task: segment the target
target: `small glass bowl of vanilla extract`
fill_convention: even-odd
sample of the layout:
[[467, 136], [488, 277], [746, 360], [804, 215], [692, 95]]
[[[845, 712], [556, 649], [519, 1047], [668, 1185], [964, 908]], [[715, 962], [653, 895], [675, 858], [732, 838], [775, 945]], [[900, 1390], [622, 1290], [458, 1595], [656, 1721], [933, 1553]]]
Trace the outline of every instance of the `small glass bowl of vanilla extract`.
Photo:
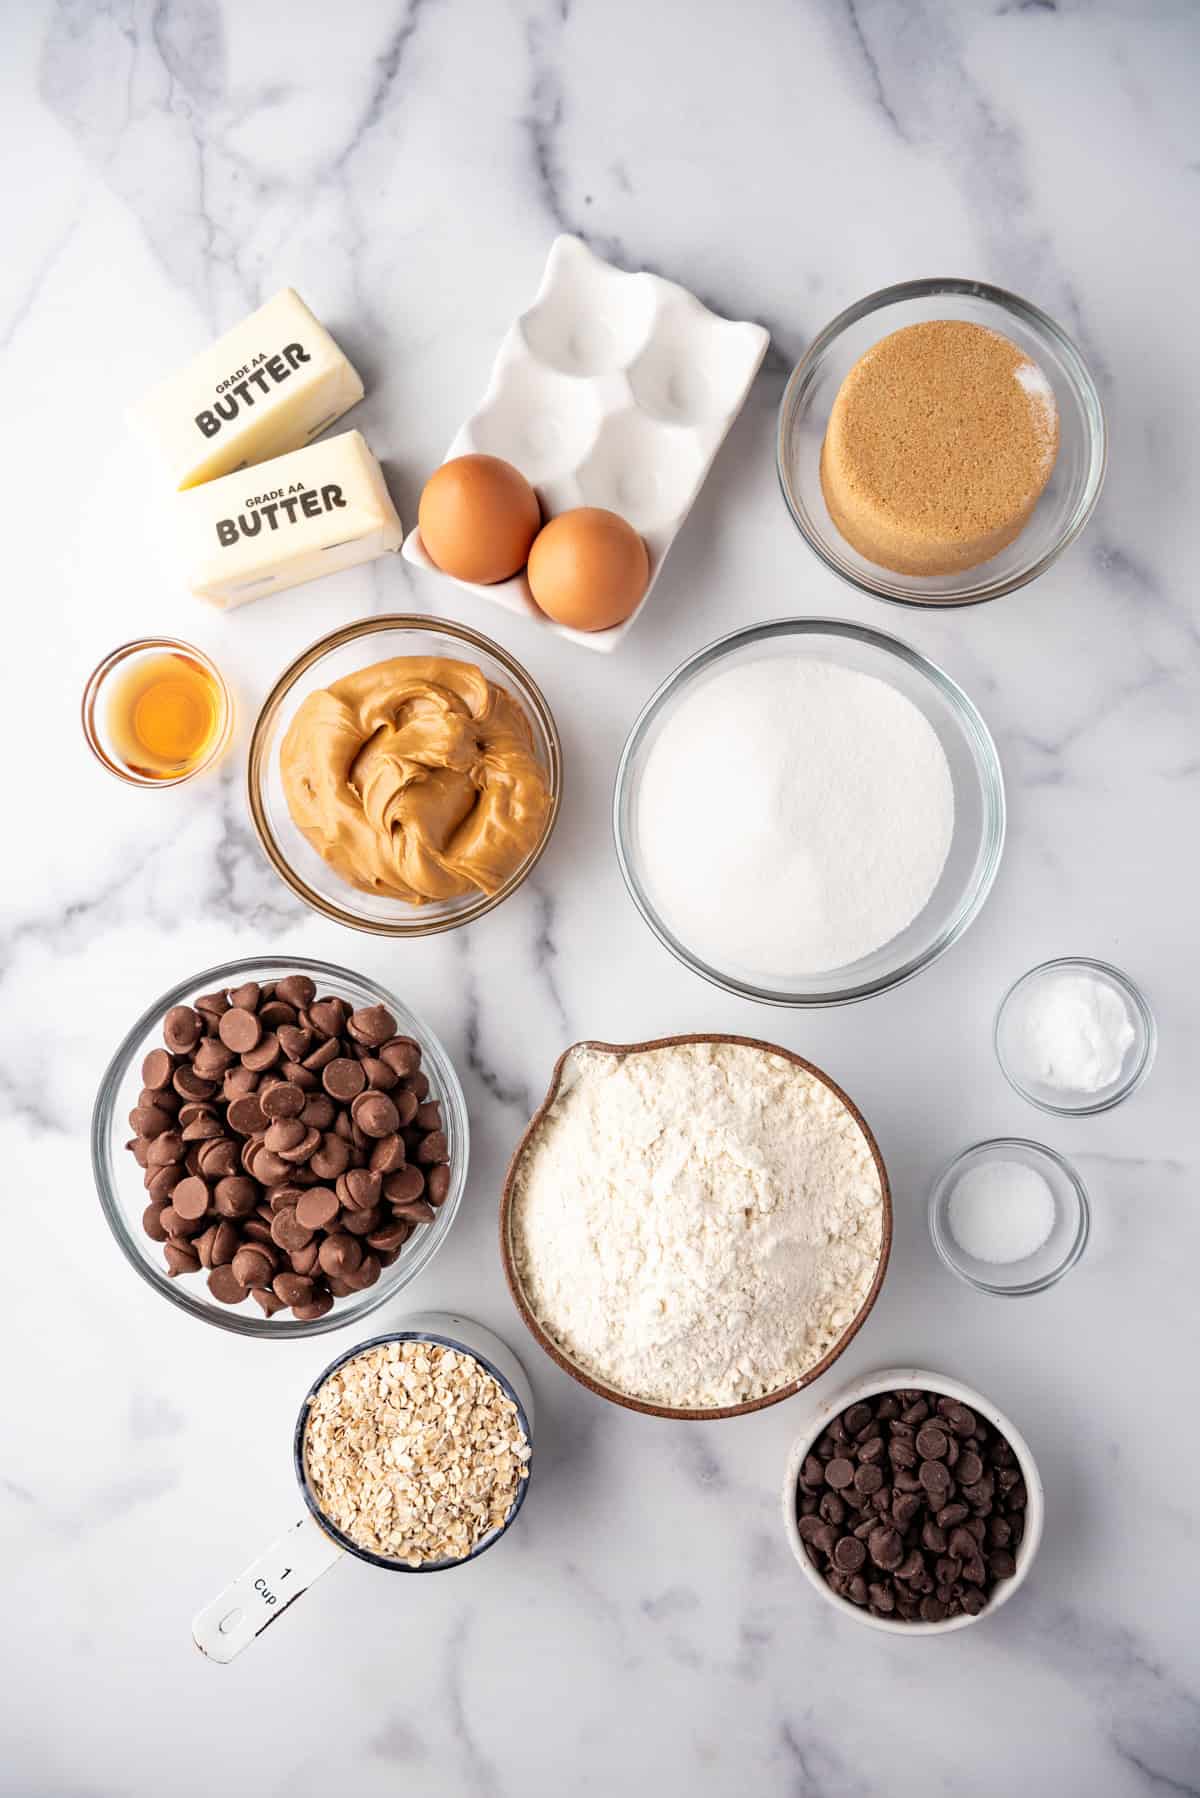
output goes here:
[[162, 787], [180, 784], [214, 764], [230, 741], [233, 721], [232, 698], [223, 676], [202, 651], [182, 641], [152, 637], [126, 643], [111, 651], [92, 672], [83, 691], [82, 714], [84, 733], [91, 751], [108, 771], [125, 782], [139, 787]]

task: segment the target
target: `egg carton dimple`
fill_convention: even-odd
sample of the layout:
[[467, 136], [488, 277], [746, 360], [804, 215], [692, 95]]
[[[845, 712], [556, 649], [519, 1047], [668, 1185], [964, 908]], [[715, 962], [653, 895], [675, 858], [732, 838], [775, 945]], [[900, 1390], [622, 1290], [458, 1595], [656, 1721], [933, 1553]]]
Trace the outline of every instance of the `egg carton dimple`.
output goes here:
[[[546, 519], [576, 506], [604, 507], [625, 517], [646, 541], [650, 574], [646, 592], [633, 617], [610, 629], [590, 634], [556, 624], [536, 607], [524, 573], [496, 584], [456, 583], [595, 651], [609, 652], [621, 641], [649, 598], [663, 562], [744, 399], [766, 351], [770, 335], [760, 325], [720, 318], [683, 287], [647, 272], [627, 273], [600, 259], [581, 239], [564, 234], [553, 242], [536, 299], [503, 338], [483, 400], [452, 439], [445, 460], [473, 452], [497, 456], [517, 466], [535, 488]], [[402, 547], [406, 560], [449, 580], [430, 559], [415, 528]]]

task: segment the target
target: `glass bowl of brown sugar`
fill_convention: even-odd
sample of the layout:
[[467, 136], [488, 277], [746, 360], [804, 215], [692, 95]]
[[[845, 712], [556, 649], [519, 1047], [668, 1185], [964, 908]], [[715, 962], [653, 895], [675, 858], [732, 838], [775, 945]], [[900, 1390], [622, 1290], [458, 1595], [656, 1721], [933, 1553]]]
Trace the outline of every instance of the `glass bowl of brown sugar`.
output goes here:
[[[861, 592], [893, 603], [944, 607], [975, 604], [1013, 591], [1040, 576], [1080, 534], [1092, 513], [1103, 483], [1107, 454], [1105, 418], [1096, 384], [1080, 351], [1060, 325], [1030, 301], [981, 282], [955, 278], [931, 278], [898, 284], [868, 295], [842, 312], [817, 335], [789, 378], [780, 407], [777, 435], [777, 472], [785, 503], [803, 539], [828, 568]], [[940, 573], [904, 572], [871, 559], [850, 541], [832, 517], [822, 469], [831, 417], [847, 380], [876, 347], [911, 326], [932, 326], [944, 322], [973, 326], [1008, 342], [1022, 386], [1035, 385], [1057, 415], [1057, 448], [1049, 478], [1016, 534], [987, 558]], [[952, 430], [939, 457], [939, 493], [971, 511], [980, 474], [966, 453], [959, 459]], [[915, 407], [927, 397], [915, 389], [911, 396]], [[898, 464], [912, 473], [907, 451]]]

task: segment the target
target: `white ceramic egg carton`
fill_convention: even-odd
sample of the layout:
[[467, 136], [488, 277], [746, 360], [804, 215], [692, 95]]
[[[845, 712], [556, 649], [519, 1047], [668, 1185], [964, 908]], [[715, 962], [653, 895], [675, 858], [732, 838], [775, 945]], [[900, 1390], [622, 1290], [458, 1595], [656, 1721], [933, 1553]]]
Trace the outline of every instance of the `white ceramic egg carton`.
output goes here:
[[[606, 508], [623, 515], [646, 540], [651, 574], [646, 594], [632, 618], [604, 632], [587, 633], [555, 624], [535, 606], [524, 574], [494, 585], [457, 583], [575, 642], [604, 653], [616, 648], [645, 604], [663, 562], [749, 389], [767, 348], [769, 333], [757, 324], [725, 320], [707, 309], [687, 289], [647, 272], [627, 273], [600, 259], [581, 239], [564, 234], [553, 242], [537, 296], [502, 341], [483, 400], [451, 441], [445, 460], [468, 453], [494, 454], [517, 466], [536, 489], [545, 518], [583, 504]], [[429, 558], [415, 528], [402, 547], [405, 559], [446, 579]]]

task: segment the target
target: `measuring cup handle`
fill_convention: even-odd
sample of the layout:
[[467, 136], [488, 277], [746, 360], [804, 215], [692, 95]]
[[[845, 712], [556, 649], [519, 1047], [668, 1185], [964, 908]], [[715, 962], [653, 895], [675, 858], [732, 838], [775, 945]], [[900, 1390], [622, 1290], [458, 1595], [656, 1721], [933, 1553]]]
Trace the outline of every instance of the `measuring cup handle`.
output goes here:
[[192, 1627], [194, 1643], [208, 1658], [224, 1665], [231, 1661], [273, 1622], [342, 1556], [343, 1550], [319, 1528], [310, 1516], [298, 1520], [195, 1616]]

